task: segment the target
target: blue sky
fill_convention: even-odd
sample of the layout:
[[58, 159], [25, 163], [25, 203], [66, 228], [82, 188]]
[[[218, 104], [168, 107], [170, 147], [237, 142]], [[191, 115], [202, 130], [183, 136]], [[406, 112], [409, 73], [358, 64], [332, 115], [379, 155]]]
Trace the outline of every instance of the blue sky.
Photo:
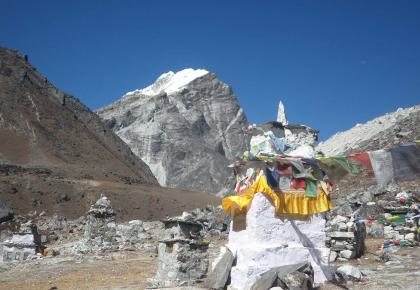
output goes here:
[[278, 100], [283, 100], [290, 123], [302, 123], [321, 130], [321, 139], [398, 108], [420, 104], [420, 1], [346, 1], [342, 0], [324, 1], [86, 1], [68, 1], [0, 0], [2, 14], [0, 18], [0, 45], [16, 49], [28, 55], [32, 64], [59, 88], [79, 98], [92, 109], [107, 105], [128, 91], [147, 86], [161, 74], [170, 70], [177, 71], [187, 67], [208, 69], [232, 87], [251, 122], [259, 123], [276, 118]]

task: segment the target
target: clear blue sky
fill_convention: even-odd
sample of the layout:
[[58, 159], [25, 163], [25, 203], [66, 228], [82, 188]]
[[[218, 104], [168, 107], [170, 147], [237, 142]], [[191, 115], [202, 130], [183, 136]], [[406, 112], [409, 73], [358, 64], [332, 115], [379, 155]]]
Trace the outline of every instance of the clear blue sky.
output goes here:
[[337, 131], [347, 129], [358, 123], [367, 121], [381, 114], [420, 103], [420, 1], [340, 1], [180, 1], [60, 1], [0, 0], [0, 45], [16, 49], [28, 55], [32, 64], [59, 88], [79, 98], [92, 109], [107, 105], [128, 91], [144, 87], [151, 83], [162, 73], [171, 70], [176, 71], [187, 67], [208, 69], [232, 87], [251, 122], [259, 123], [276, 118], [278, 100], [283, 100], [289, 120], [293, 123], [303, 123], [321, 130], [321, 139], [325, 139]]

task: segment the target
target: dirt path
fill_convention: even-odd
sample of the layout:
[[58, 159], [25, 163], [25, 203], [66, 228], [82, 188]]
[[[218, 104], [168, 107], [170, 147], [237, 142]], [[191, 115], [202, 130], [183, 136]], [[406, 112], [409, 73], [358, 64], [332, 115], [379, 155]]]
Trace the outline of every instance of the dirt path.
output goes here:
[[[82, 260], [77, 260], [73, 258], [62, 258], [58, 257], [48, 258], [22, 263], [6, 271], [0, 272], [0, 289], [83, 289], [146, 289], [147, 279], [153, 277], [156, 271], [157, 261], [156, 255], [137, 252], [120, 252], [98, 257], [86, 257]], [[413, 290], [420, 289], [420, 250], [416, 248], [403, 248], [392, 254], [391, 262], [383, 263], [376, 260], [376, 247], [380, 244], [380, 240], [368, 240], [367, 244], [369, 252], [359, 259], [347, 262], [356, 266], [366, 275], [362, 282], [349, 282], [345, 285], [339, 286], [328, 283], [322, 286], [321, 290], [349, 289], [360, 290], [392, 290], [396, 289]], [[210, 249], [210, 262], [214, 259], [218, 252], [218, 248], [224, 241], [220, 241]], [[331, 266], [340, 266], [336, 263]]]
[[156, 270], [156, 257], [152, 254], [143, 254], [135, 252], [126, 252], [103, 257], [104, 260], [90, 259], [81, 261], [73, 260], [64, 260], [57, 258], [46, 258], [42, 260], [21, 264], [10, 270], [0, 273], [0, 289], [73, 289], [144, 289], [147, 283], [147, 279], [153, 276]]

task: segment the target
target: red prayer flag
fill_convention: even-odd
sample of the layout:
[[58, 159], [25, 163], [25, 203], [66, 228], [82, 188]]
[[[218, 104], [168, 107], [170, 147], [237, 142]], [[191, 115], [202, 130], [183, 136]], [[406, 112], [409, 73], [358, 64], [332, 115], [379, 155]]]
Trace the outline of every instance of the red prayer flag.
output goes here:
[[370, 160], [369, 155], [367, 152], [360, 152], [356, 153], [351, 153], [347, 154], [347, 157], [354, 161], [359, 165], [364, 168], [370, 170], [368, 171], [373, 172], [373, 168]]
[[291, 187], [295, 189], [306, 189], [306, 179], [304, 178], [293, 178], [291, 181]]

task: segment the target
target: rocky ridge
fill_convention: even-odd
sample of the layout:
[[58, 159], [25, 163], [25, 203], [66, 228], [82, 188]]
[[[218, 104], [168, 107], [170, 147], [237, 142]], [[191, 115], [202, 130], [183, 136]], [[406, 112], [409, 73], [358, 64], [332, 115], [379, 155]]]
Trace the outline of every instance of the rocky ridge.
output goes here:
[[50, 83], [47, 78], [43, 77], [29, 63], [26, 58], [20, 55], [15, 51], [0, 47], [0, 138], [7, 141], [0, 144], [0, 163], [13, 164], [25, 167], [35, 167], [48, 168], [63, 175], [104, 177], [113, 176], [119, 179], [125, 177], [146, 184], [157, 184], [156, 180], [146, 164], [133, 154], [128, 146], [115, 134], [104, 126], [99, 117], [76, 98], [59, 90]]
[[346, 131], [337, 133], [325, 141], [319, 143], [316, 149], [327, 155], [339, 155], [351, 151], [361, 151], [376, 150], [393, 147], [392, 145], [420, 139], [420, 128], [418, 125], [420, 122], [420, 104], [406, 109], [399, 108], [397, 111], [386, 114], [369, 121], [364, 124], [358, 124]]

